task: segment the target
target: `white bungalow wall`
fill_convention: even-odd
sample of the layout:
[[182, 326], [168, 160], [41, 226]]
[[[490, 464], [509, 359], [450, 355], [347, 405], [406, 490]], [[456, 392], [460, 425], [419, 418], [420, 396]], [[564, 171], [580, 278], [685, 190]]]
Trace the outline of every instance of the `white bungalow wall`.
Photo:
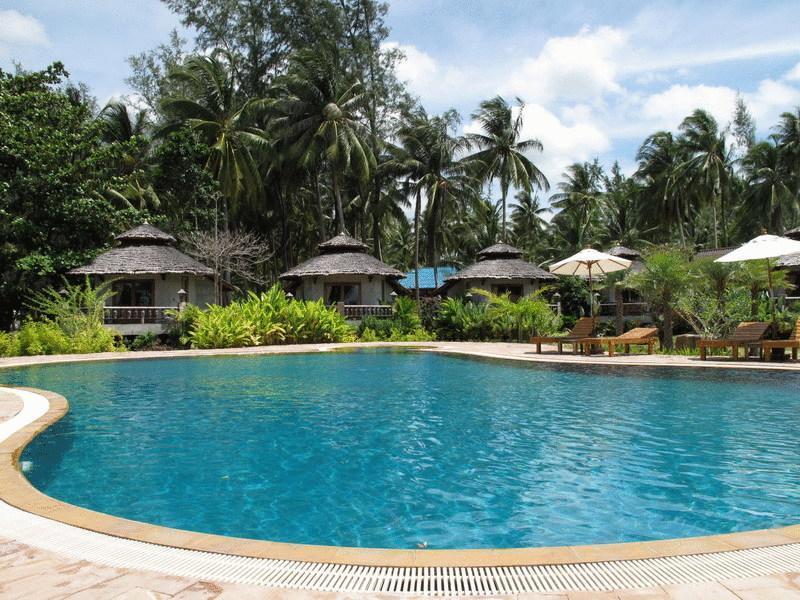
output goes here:
[[[214, 289], [213, 280], [203, 277], [168, 274], [166, 275], [128, 275], [113, 278], [121, 280], [146, 280], [151, 279], [155, 281], [154, 288], [155, 296], [154, 305], [161, 307], [177, 307], [179, 302], [178, 291], [183, 288], [188, 292], [188, 302], [203, 307], [214, 302]], [[105, 305], [109, 306], [113, 305], [113, 299], [109, 299]]]
[[383, 276], [347, 275], [337, 275], [335, 276], [303, 278], [295, 294], [298, 299], [309, 300], [317, 300], [324, 297], [325, 285], [329, 283], [359, 283], [361, 287], [361, 304], [368, 305], [388, 304], [392, 288]]
[[[491, 291], [493, 286], [498, 285], [521, 285], [523, 289], [523, 295], [526, 296], [534, 292], [540, 288], [540, 284], [537, 280], [523, 279], [483, 279], [479, 280], [460, 281], [456, 283], [447, 290], [447, 297], [462, 297], [470, 290], [476, 288]], [[482, 301], [483, 298], [474, 294], [473, 301]]]

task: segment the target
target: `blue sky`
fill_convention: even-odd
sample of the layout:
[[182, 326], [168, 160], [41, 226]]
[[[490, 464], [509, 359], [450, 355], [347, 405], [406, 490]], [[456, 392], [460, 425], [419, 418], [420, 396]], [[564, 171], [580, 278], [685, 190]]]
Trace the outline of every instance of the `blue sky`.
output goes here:
[[[454, 107], [462, 112], [466, 131], [472, 127], [469, 116], [481, 99], [497, 94], [525, 99], [525, 135], [542, 140], [545, 153], [534, 157], [554, 184], [568, 163], [599, 157], [606, 165], [617, 158], [628, 173], [633, 169], [636, 149], [646, 135], [660, 128], [674, 129], [695, 106], [708, 109], [724, 124], [729, 120], [737, 92], [742, 94], [754, 115], [761, 135], [766, 135], [780, 113], [800, 105], [800, 2], [735, 1], [713, 2], [583, 2], [520, 0], [395, 0], [387, 18], [392, 31], [388, 42], [401, 48], [407, 56], [399, 72], [431, 113]], [[87, 82], [100, 102], [128, 92], [123, 80], [129, 74], [125, 58], [163, 42], [178, 21], [158, 0], [5, 0], [0, 6], [0, 66], [6, 68], [16, 59], [29, 68], [40, 68], [56, 58], [64, 62], [75, 80]]]

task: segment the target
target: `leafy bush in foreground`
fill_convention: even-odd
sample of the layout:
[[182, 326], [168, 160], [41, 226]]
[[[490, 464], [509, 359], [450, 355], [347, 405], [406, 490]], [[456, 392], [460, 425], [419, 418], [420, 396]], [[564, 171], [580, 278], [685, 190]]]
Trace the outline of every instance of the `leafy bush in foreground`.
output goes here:
[[393, 316], [388, 319], [383, 319], [372, 316], [365, 317], [361, 322], [357, 330], [360, 341], [368, 342], [377, 341], [431, 341], [435, 339], [434, 335], [423, 328], [416, 302], [410, 298], [403, 296], [396, 298], [393, 307]]
[[280, 286], [275, 284], [269, 291], [258, 294], [250, 292], [245, 299], [226, 306], [213, 306], [204, 311], [196, 311], [192, 316], [191, 330], [187, 336], [193, 348], [224, 348], [295, 343], [343, 342], [354, 340], [354, 333], [341, 314], [334, 308], [325, 306], [322, 300], [316, 301], [287, 300]]
[[0, 333], [0, 355], [5, 356], [88, 353], [124, 350], [115, 333], [103, 326], [103, 307], [107, 299], [112, 295], [110, 282], [93, 288], [87, 279], [83, 286], [66, 284], [61, 292], [49, 287], [31, 298], [29, 305], [38, 319], [30, 318], [25, 321], [19, 331], [12, 333]]

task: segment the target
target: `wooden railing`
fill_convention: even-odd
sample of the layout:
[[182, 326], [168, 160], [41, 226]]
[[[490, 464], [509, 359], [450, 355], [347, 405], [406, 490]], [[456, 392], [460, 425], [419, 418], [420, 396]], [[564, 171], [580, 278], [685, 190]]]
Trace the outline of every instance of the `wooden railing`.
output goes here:
[[391, 318], [393, 313], [391, 305], [345, 305], [347, 304], [339, 306], [345, 318], [350, 319], [358, 320], [367, 316], [371, 316], [379, 318]]
[[[623, 316], [634, 316], [645, 315], [649, 313], [649, 307], [647, 303], [641, 302], [627, 302], [622, 304], [623, 310]], [[617, 313], [617, 303], [601, 303], [599, 307], [599, 316], [615, 316]]]
[[175, 310], [175, 307], [142, 307], [120, 306], [104, 307], [104, 322], [107, 324], [160, 324], [165, 323], [168, 319], [166, 311], [171, 310]]

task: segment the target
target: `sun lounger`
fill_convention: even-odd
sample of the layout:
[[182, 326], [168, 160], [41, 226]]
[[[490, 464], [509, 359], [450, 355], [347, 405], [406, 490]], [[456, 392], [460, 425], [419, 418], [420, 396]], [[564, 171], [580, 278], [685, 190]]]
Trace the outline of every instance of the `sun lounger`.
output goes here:
[[567, 335], [559, 337], [555, 336], [547, 337], [531, 337], [530, 343], [536, 344], [536, 353], [542, 353], [542, 344], [556, 344], [558, 349], [558, 354], [562, 353], [564, 344], [573, 344], [573, 353], [577, 353], [578, 341], [592, 334], [593, 326], [593, 320], [589, 317], [580, 317], [572, 329]]
[[603, 337], [592, 337], [579, 340], [579, 344], [583, 345], [585, 354], [589, 356], [593, 345], [608, 345], [608, 356], [614, 356], [616, 345], [623, 345], [625, 353], [629, 353], [631, 345], [647, 345], [648, 355], [653, 353], [654, 346], [658, 339], [658, 329], [655, 327], [638, 327], [626, 332], [619, 336]]
[[761, 344], [762, 350], [762, 358], [767, 361], [771, 360], [772, 349], [777, 348], [791, 349], [792, 356], [792, 360], [798, 360], [798, 350], [800, 347], [800, 319], [799, 317], [789, 338], [781, 340], [763, 340]]
[[747, 348], [755, 346], [761, 349], [761, 340], [770, 324], [766, 323], [758, 322], [741, 322], [734, 331], [728, 338], [711, 340], [712, 339], [702, 340], [699, 341], [700, 358], [705, 361], [708, 348], [725, 348], [730, 347], [732, 350], [732, 355], [735, 360], [739, 360], [739, 348]]

